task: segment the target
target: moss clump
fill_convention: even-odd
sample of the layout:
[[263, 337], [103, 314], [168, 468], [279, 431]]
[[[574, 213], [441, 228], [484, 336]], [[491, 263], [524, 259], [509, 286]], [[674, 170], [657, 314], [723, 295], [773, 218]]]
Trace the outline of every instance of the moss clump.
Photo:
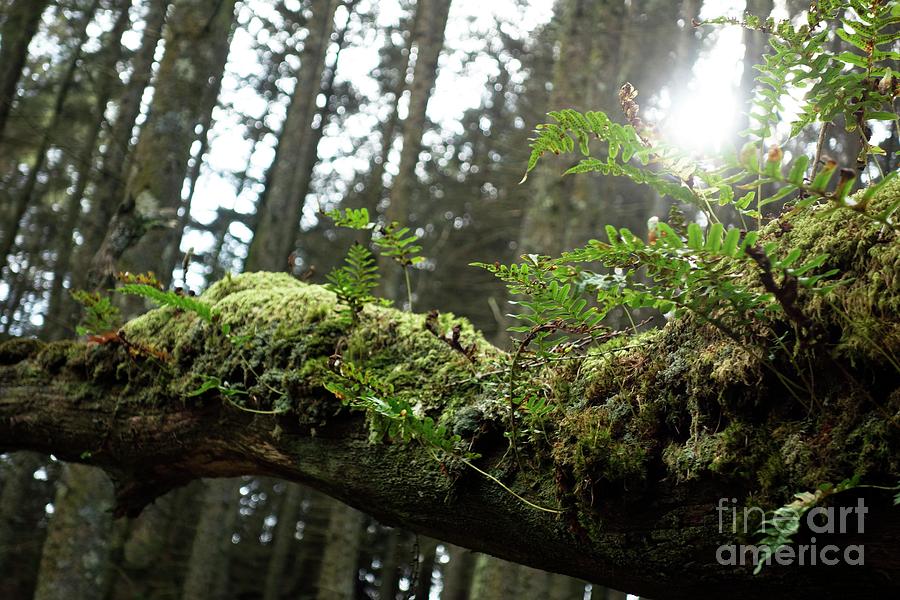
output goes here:
[[[597, 493], [615, 488], [609, 482], [629, 483], [651, 475], [683, 482], [713, 476], [752, 493], [759, 502], [781, 502], [795, 492], [856, 475], [872, 480], [895, 478], [900, 471], [900, 317], [900, 245], [897, 233], [853, 212], [819, 207], [793, 217], [788, 227], [774, 223], [763, 232], [762, 243], [775, 242], [780, 253], [799, 247], [807, 258], [824, 253], [830, 256], [820, 271], [839, 268], [834, 287], [828, 294], [801, 293], [798, 303], [825, 334], [816, 345], [799, 344], [787, 354], [782, 347], [767, 347], [763, 330], [756, 346], [743, 346], [698, 319], [686, 315], [637, 340], [619, 339], [591, 353], [582, 363], [574, 381], [553, 387], [570, 410], [560, 417], [552, 456], [559, 466], [569, 472], [583, 494], [582, 500], [594, 504]], [[885, 186], [871, 202], [870, 211], [879, 211], [900, 198], [900, 180]], [[755, 268], [743, 275], [747, 285], [760, 285]], [[795, 386], [790, 392], [783, 381]]]
[[0, 343], [0, 365], [11, 365], [16, 364], [37, 354], [43, 348], [45, 344], [37, 339], [29, 338], [15, 338]]

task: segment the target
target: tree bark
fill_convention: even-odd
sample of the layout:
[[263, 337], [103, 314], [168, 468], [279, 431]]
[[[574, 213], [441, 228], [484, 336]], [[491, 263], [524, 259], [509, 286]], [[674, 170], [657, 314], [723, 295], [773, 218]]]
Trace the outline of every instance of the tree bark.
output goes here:
[[[422, 147], [422, 140], [427, 124], [427, 107], [437, 79], [439, 58], [444, 46], [444, 36], [452, 0], [418, 0], [413, 34], [415, 38], [416, 56], [412, 81], [409, 86], [409, 100], [407, 115], [402, 124], [402, 145], [397, 175], [393, 179], [389, 196], [390, 202], [385, 214], [387, 222], [410, 223], [414, 218], [411, 202], [412, 192], [417, 180], [416, 169]], [[396, 300], [402, 297], [400, 284], [401, 278], [392, 266], [386, 268], [382, 283], [385, 297]], [[379, 261], [383, 264], [391, 262], [388, 258], [379, 255]]]
[[357, 577], [357, 558], [364, 515], [354, 508], [338, 502], [332, 502], [324, 550], [318, 578], [316, 598], [320, 600], [351, 600], [354, 596]]
[[[508, 358], [462, 323], [462, 345], [475, 344], [474, 363], [426, 330], [425, 317], [369, 305], [352, 327], [336, 312], [333, 294], [282, 274], [252, 273], [223, 280], [201, 296], [237, 334], [251, 336], [240, 348], [225, 340], [218, 326], [167, 307], [127, 323], [117, 341], [93, 345], [13, 340], [0, 348], [0, 450], [34, 450], [105, 468], [116, 484], [117, 514], [134, 514], [159, 494], [197, 478], [260, 474], [305, 483], [391, 524], [509, 560], [649, 597], [684, 598], [755, 598], [767, 594], [793, 598], [900, 594], [900, 565], [896, 553], [900, 513], [892, 504], [895, 491], [860, 487], [832, 496], [835, 506], [854, 507], [865, 501], [864, 531], [853, 527], [845, 534], [815, 534], [817, 547], [864, 544], [864, 565], [770, 566], [754, 577], [750, 567], [722, 564], [722, 546], [750, 542], [728, 528], [731, 506], [777, 507], [797, 492], [858, 474], [866, 484], [895, 486], [900, 472], [900, 443], [896, 419], [900, 406], [895, 356], [900, 352], [900, 290], [892, 286], [899, 250], [880, 226], [848, 210], [821, 215], [814, 211], [795, 215], [789, 233], [772, 227], [760, 241], [783, 245], [810, 244], [843, 268], [830, 304], [801, 294], [800, 299], [824, 330], [835, 335], [811, 360], [816, 380], [811, 398], [793, 398], [779, 382], [802, 377], [787, 360], [770, 364], [780, 378], [755, 357], [777, 352], [773, 346], [744, 347], [690, 316], [673, 319], [661, 330], [599, 347], [583, 358], [531, 369], [555, 410], [543, 425], [546, 434], [520, 448], [523, 466], [509, 460], [504, 385]], [[335, 351], [378, 381], [390, 381], [395, 395], [461, 436], [464, 445], [482, 456], [471, 463], [501, 481], [508, 490], [454, 458], [418, 442], [404, 443], [375, 419], [347, 409], [322, 384], [336, 377]], [[871, 199], [872, 211], [897, 201], [900, 185], [893, 181]], [[191, 396], [207, 377], [219, 377], [226, 396], [212, 390]], [[810, 545], [810, 531], [802, 530], [797, 542]]]
[[314, 163], [316, 147], [311, 141], [316, 137], [311, 126], [316, 110], [316, 99], [321, 92], [326, 53], [334, 27], [334, 15], [338, 4], [337, 0], [314, 0], [312, 8], [313, 17], [301, 56], [301, 66], [286, 118], [279, 139], [275, 160], [267, 177], [266, 189], [257, 207], [258, 221], [245, 265], [244, 271], [283, 271], [287, 269], [289, 256], [297, 234], [303, 202], [297, 191], [297, 184], [303, 173], [311, 171]]
[[99, 0], [94, 0], [82, 14], [75, 37], [77, 41], [73, 48], [56, 95], [51, 119], [42, 134], [40, 142], [22, 189], [18, 191], [5, 235], [0, 240], [0, 256], [4, 265], [15, 244], [21, 221], [37, 189], [39, 176], [44, 167], [47, 153], [53, 143], [53, 137], [64, 115], [64, 109], [70, 93], [75, 83], [77, 73], [83, 53], [83, 47], [88, 39], [88, 28], [99, 5]]
[[283, 596], [285, 571], [290, 556], [295, 546], [295, 539], [297, 524], [303, 498], [303, 491], [301, 487], [295, 484], [288, 484], [283, 500], [278, 512], [278, 519], [273, 536], [273, 545], [271, 555], [267, 567], [267, 572], [263, 594], [263, 600], [278, 600]]
[[151, 0], [145, 20], [145, 31], [139, 48], [131, 61], [131, 75], [118, 101], [116, 117], [111, 125], [109, 138], [106, 142], [94, 191], [90, 199], [91, 204], [85, 227], [85, 241], [76, 258], [79, 267], [74, 275], [75, 288], [84, 288], [87, 284], [87, 274], [91, 260], [102, 244], [108, 226], [122, 198], [124, 188], [128, 178], [127, 160], [130, 155], [132, 134], [141, 108], [141, 99], [151, 79], [155, 53], [160, 41], [170, 0]]
[[166, 39], [166, 50], [156, 79], [154, 96], [147, 121], [142, 128], [131, 166], [124, 197], [110, 223], [102, 244], [93, 258], [88, 279], [88, 287], [97, 288], [110, 284], [120, 259], [131, 249], [123, 264], [129, 270], [140, 273], [154, 271], [162, 282], [168, 283], [172, 273], [161, 272], [166, 249], [172, 242], [172, 225], [181, 202], [181, 195], [192, 143], [196, 139], [195, 128], [215, 106], [221, 73], [225, 66], [235, 11], [235, 0], [176, 0]]
[[200, 519], [194, 539], [187, 573], [182, 592], [182, 599], [189, 600], [197, 598], [208, 598], [212, 600], [220, 600], [225, 597], [224, 592], [228, 577], [229, 552], [234, 525], [238, 514], [238, 483], [231, 479], [221, 479], [207, 482]]
[[67, 305], [64, 293], [64, 280], [70, 275], [72, 258], [75, 248], [72, 237], [81, 216], [81, 204], [94, 167], [94, 159], [97, 141], [104, 123], [107, 104], [118, 81], [116, 65], [122, 56], [121, 38], [130, 25], [129, 10], [132, 0], [118, 0], [117, 6], [119, 13], [109, 34], [104, 55], [96, 67], [95, 107], [88, 125], [87, 135], [79, 152], [78, 169], [72, 191], [65, 202], [62, 227], [57, 231], [54, 251], [55, 259], [52, 284], [47, 308], [45, 329], [48, 339], [58, 339], [64, 336], [71, 319], [67, 318]]
[[27, 58], [29, 44], [38, 30], [42, 15], [50, 0], [15, 0], [9, 7], [5, 14], [0, 34], [2, 41], [0, 45], [0, 149], [3, 142], [2, 137], [9, 114], [16, 95], [17, 85]]
[[37, 587], [34, 596], [35, 600], [89, 600], [103, 597], [110, 577], [110, 553], [109, 540], [112, 529], [111, 501], [113, 496], [108, 478], [98, 469], [72, 463], [65, 468], [54, 503], [55, 511], [49, 526], [43, 552]]

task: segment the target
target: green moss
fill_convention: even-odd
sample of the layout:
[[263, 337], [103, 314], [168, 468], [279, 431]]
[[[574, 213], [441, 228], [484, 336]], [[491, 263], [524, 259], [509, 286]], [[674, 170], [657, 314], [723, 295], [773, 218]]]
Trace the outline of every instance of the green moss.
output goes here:
[[36, 339], [30, 338], [15, 338], [0, 343], [0, 365], [9, 365], [16, 364], [35, 355], [44, 347], [44, 343]]

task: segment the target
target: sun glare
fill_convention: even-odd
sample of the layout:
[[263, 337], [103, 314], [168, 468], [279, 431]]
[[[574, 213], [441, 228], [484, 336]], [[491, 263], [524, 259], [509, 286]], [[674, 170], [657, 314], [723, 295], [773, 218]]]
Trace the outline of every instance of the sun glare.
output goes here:
[[[667, 141], [694, 152], [708, 154], [721, 150], [735, 138], [741, 115], [747, 109], [738, 101], [744, 49], [741, 29], [736, 27], [721, 27], [712, 32], [709, 46], [699, 58], [694, 67], [692, 80], [681, 89], [673, 90], [663, 100], [661, 108], [663, 113], [662, 131]], [[724, 1], [716, 3], [705, 3], [700, 18], [709, 18], [717, 16], [740, 16], [744, 6], [742, 2]]]

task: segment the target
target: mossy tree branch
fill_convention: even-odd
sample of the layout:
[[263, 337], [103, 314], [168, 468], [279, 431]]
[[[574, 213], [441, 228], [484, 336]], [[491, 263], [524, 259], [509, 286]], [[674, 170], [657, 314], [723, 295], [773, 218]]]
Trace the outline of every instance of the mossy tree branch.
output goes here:
[[[356, 323], [348, 323], [330, 292], [280, 274], [256, 273], [222, 280], [200, 297], [220, 315], [214, 324], [171, 308], [152, 310], [100, 344], [14, 340], [0, 346], [0, 451], [35, 450], [104, 468], [116, 484], [119, 515], [134, 515], [160, 494], [196, 478], [250, 474], [274, 476], [311, 485], [386, 522], [508, 559], [652, 597], [667, 598], [852, 595], [900, 590], [900, 560], [896, 552], [900, 513], [885, 490], [859, 489], [834, 496], [835, 503], [853, 506], [862, 494], [869, 509], [864, 534], [818, 535], [816, 544], [865, 544], [865, 566], [770, 567], [753, 577], [751, 568], [718, 565], [716, 551], [721, 544], [752, 542], [720, 527], [716, 508], [721, 498], [774, 509], [796, 492], [856, 475], [865, 483], [894, 485], [900, 472], [900, 373], [896, 359], [900, 345], [900, 251], [895, 234], [847, 211], [795, 218], [789, 228], [773, 224], [767, 235], [785, 245], [830, 254], [845, 278], [828, 298], [800, 297], [802, 308], [826, 333], [821, 345], [778, 359], [776, 347], [742, 348], [700, 320], [680, 319], [636, 339], [613, 339], [580, 358], [524, 369], [555, 408], [521, 445], [522, 467], [508, 455], [505, 376], [510, 357], [489, 345], [463, 321], [442, 314], [439, 330], [459, 329], [460, 343], [474, 351], [463, 355], [430, 332], [424, 316], [368, 305]], [[335, 352], [393, 386], [396, 394], [461, 437], [481, 457], [475, 464], [529, 501], [563, 510], [561, 516], [533, 509], [488, 478], [424, 445], [389, 439], [378, 420], [350, 410], [324, 388]], [[263, 414], [240, 410], [215, 388], [193, 395], [210, 376], [242, 392], [235, 402]], [[804, 370], [812, 401], [799, 403], [783, 388], [785, 377], [798, 381], [797, 367]], [[895, 185], [885, 192], [888, 202], [899, 193]], [[756, 357], [777, 356], [764, 365]]]

